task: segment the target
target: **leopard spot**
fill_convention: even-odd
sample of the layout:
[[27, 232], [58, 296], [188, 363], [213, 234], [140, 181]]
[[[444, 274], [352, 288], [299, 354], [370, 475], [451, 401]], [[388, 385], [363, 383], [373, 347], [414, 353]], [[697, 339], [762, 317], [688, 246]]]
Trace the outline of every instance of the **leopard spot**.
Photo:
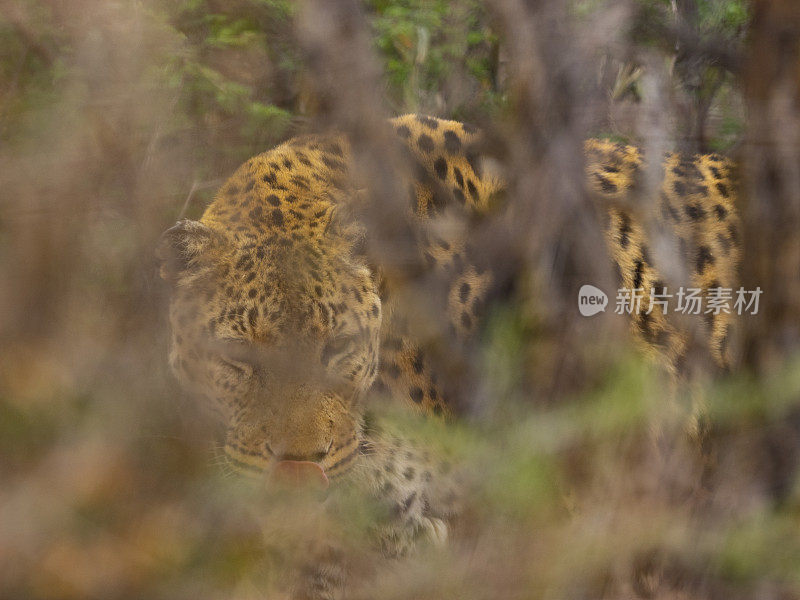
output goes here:
[[454, 154], [461, 150], [461, 141], [458, 136], [454, 131], [449, 130], [444, 132], [444, 140], [445, 148], [449, 153]]
[[443, 180], [447, 178], [448, 166], [446, 160], [440, 156], [434, 163], [434, 169], [436, 174], [438, 178]]
[[714, 265], [715, 260], [708, 246], [703, 245], [699, 247], [697, 256], [696, 265], [696, 270], [698, 274], [703, 274], [707, 265]]
[[432, 139], [428, 134], [423, 134], [418, 137], [417, 143], [418, 147], [424, 152], [428, 153], [432, 152], [434, 148], [434, 144]]
[[424, 115], [415, 115], [415, 119], [421, 124], [426, 127], [433, 130], [437, 129], [439, 125], [439, 121], [432, 117]]

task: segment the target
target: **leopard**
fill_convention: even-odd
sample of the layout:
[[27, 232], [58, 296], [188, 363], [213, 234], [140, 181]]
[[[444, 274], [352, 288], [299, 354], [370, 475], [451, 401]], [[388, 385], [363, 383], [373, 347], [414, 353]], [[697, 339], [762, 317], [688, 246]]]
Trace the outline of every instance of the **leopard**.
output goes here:
[[[380, 393], [424, 417], [446, 422], [457, 414], [457, 405], [439, 382], [422, 342], [409, 333], [401, 281], [372, 261], [363, 248], [369, 230], [357, 215], [365, 184], [353, 176], [353, 150], [346, 134], [334, 133], [296, 137], [248, 160], [224, 183], [198, 220], [182, 219], [164, 233], [159, 244], [160, 275], [169, 285], [170, 367], [184, 388], [202, 398], [224, 427], [224, 460], [239, 475], [259, 480], [285, 467], [328, 485], [355, 481], [364, 492], [389, 508], [389, 520], [378, 528], [379, 547], [386, 556], [404, 556], [425, 540], [444, 543], [460, 505], [458, 483], [435, 457], [395, 432], [391, 434], [373, 414], [372, 395]], [[388, 120], [387, 128], [411, 167], [402, 173], [410, 192], [404, 218], [421, 233], [414, 239], [422, 264], [443, 281], [443, 311], [454, 339], [474, 336], [495, 279], [491, 267], [474, 258], [467, 229], [427, 227], [451, 211], [480, 217], [501, 209], [507, 185], [503, 177], [485, 168], [480, 159], [482, 132], [467, 123], [411, 114]], [[673, 235], [690, 270], [691, 282], [704, 290], [734, 286], [740, 247], [735, 200], [735, 170], [731, 161], [717, 154], [687, 156], [670, 152], [662, 161], [663, 176], [654, 219]], [[648, 219], [630, 208], [646, 164], [638, 148], [597, 138], [585, 141], [585, 186], [605, 217], [605, 241], [622, 286], [633, 289], [666, 288], [648, 245]], [[688, 351], [688, 336], [661, 308], [632, 310], [631, 326], [644, 348], [662, 358], [670, 370], [679, 371]], [[732, 315], [721, 313], [707, 317], [707, 350], [718, 365], [727, 366]], [[337, 597], [331, 568], [318, 568], [304, 597]]]

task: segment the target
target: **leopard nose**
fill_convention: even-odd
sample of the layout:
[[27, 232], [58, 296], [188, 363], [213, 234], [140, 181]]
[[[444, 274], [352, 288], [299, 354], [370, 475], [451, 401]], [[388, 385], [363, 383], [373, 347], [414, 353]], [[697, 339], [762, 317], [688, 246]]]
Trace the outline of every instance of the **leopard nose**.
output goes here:
[[297, 435], [296, 438], [279, 444], [267, 445], [268, 450], [278, 462], [282, 461], [320, 463], [327, 457], [333, 446], [333, 438], [323, 439], [310, 439]]
[[329, 484], [328, 478], [324, 471], [317, 462], [290, 460], [281, 460], [275, 466], [272, 472], [272, 478], [276, 481], [292, 487], [309, 487], [324, 490], [328, 488]]
[[322, 461], [328, 453], [324, 451], [303, 455], [301, 455], [288, 453], [280, 454], [276, 457], [280, 463], [286, 461], [291, 462], [307, 462], [318, 463]]

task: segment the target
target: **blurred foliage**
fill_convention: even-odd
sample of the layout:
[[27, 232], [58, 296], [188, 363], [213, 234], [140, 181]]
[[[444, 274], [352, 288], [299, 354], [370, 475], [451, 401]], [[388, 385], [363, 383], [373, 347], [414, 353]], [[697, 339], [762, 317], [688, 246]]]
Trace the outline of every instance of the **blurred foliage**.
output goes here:
[[185, 39], [184, 49], [166, 65], [168, 84], [178, 91], [180, 115], [190, 124], [204, 124], [208, 129], [223, 128], [239, 143], [226, 145], [241, 159], [259, 147], [267, 147], [283, 137], [296, 113], [296, 92], [287, 82], [297, 78], [300, 60], [291, 46], [289, 32], [292, 3], [281, 0], [258, 0], [223, 4], [212, 0], [192, 0], [174, 5], [163, 16]]
[[[152, 3], [147, 11], [153, 24], [170, 37], [150, 70], [151, 85], [173, 90], [177, 107], [168, 127], [179, 132], [190, 128], [211, 165], [218, 161], [221, 152], [231, 165], [287, 136], [315, 108], [304, 81], [302, 57], [293, 43], [292, 18], [297, 5], [287, 0], [183, 0]], [[491, 26], [491, 16], [482, 0], [364, 0], [386, 81], [386, 99], [390, 113], [425, 112], [469, 120], [495, 115], [505, 106], [500, 39]], [[739, 138], [742, 119], [735, 92], [735, 82], [728, 68], [709, 56], [686, 53], [678, 39], [678, 30], [683, 27], [694, 41], [736, 48], [741, 44], [749, 15], [746, 0], [696, 0], [673, 3], [669, 0], [636, 0], [633, 38], [644, 47], [656, 47], [675, 63], [676, 81], [693, 100], [708, 135], [701, 145], [717, 150], [728, 148]], [[40, 106], [56, 100], [55, 87], [71, 64], [71, 40], [54, 21], [47, 1], [30, 2], [24, 12], [25, 26], [0, 18], [0, 77], [4, 83], [0, 104], [3, 137], [10, 140], [21, 119]], [[618, 100], [642, 98], [640, 62], [635, 58], [622, 65], [628, 79], [617, 79], [610, 93]], [[610, 8], [609, 1], [583, 0], [573, 5], [573, 13], [580, 19], [593, 19]], [[629, 139], [631, 131], [618, 130], [606, 134]], [[705, 123], [708, 112], [714, 113], [713, 124]]]
[[[131, 2], [0, 1], [0, 146], [4, 195], [0, 196], [0, 257], [4, 351], [0, 379], [0, 596], [12, 598], [264, 598], [283, 572], [287, 553], [326, 527], [365, 546], [373, 507], [343, 490], [338, 522], [320, 523], [293, 498], [275, 498], [221, 475], [207, 448], [210, 427], [198, 418], [167, 372], [163, 313], [152, 253], [156, 238], [191, 200], [205, 200], [240, 161], [301, 130], [315, 109], [292, 27], [297, 4], [290, 0], [160, 0]], [[465, 516], [453, 545], [395, 565], [399, 582], [386, 575], [387, 597], [407, 597], [418, 585], [420, 598], [564, 597], [634, 597], [628, 589], [614, 595], [606, 586], [612, 572], [624, 580], [640, 555], [660, 543], [684, 568], [681, 591], [648, 597], [687, 597], [694, 572], [705, 578], [696, 597], [798, 597], [800, 499], [796, 475], [800, 405], [800, 367], [795, 359], [763, 378], [746, 373], [695, 389], [677, 409], [661, 373], [627, 354], [590, 390], [557, 403], [532, 406], [526, 397], [532, 377], [551, 370], [556, 359], [533, 310], [521, 301], [492, 314], [481, 347], [486, 410], [476, 420], [445, 427], [401, 414], [387, 417], [399, 431], [471, 466]], [[741, 141], [744, 125], [737, 71], [721, 59], [741, 51], [750, 13], [745, 0], [634, 0], [622, 53], [610, 42], [594, 66], [613, 110], [641, 106], [654, 92], [642, 82], [663, 64], [681, 112], [693, 116], [673, 137], [692, 136], [702, 124], [702, 148], [729, 149]], [[482, 122], [507, 111], [501, 35], [494, 29], [489, 5], [478, 0], [363, 0], [383, 74], [387, 114], [416, 110]], [[687, 472], [695, 457], [681, 420], [694, 400], [705, 407], [718, 450], [717, 469], [704, 475], [718, 494], [695, 514], [687, 514]], [[641, 140], [636, 120], [613, 116], [588, 125], [617, 141]], [[571, 3], [575, 19], [599, 24], [616, 2], [582, 0]], [[689, 38], [678, 36], [680, 18]]]
[[[288, 0], [238, 0], [232, 3], [215, 0], [185, 0], [150, 3], [147, 10], [151, 27], [160, 28], [168, 41], [162, 40], [148, 74], [150, 85], [173, 91], [177, 105], [167, 133], [191, 130], [210, 165], [226, 156], [233, 164], [281, 139], [315, 107], [304, 86], [302, 58], [293, 43], [292, 18], [296, 5]], [[392, 112], [426, 111], [463, 118], [498, 107], [497, 36], [491, 31], [483, 4], [479, 0], [437, 1], [419, 0], [393, 1], [369, 0], [365, 2], [386, 76], [387, 100]], [[19, 120], [45, 103], [58, 101], [57, 82], [71, 64], [74, 41], [62, 33], [45, 0], [37, 0], [14, 14], [25, 21], [0, 19], [0, 106], [3, 138], [9, 141]], [[460, 78], [468, 82], [464, 85], [447, 85]]]
[[19, 134], [29, 115], [41, 106], [58, 100], [58, 83], [63, 73], [63, 61], [50, 50], [58, 43], [57, 26], [52, 22], [45, 5], [33, 4], [29, 20], [24, 26], [6, 18], [0, 12], [0, 90], [0, 136], [6, 141]]
[[[659, 21], [665, 21], [673, 18], [682, 11], [692, 14], [693, 18], [693, 25], [706, 35], [716, 32], [723, 32], [729, 35], [735, 35], [742, 32], [748, 23], [749, 15], [749, 4], [744, 0], [636, 0], [637, 4], [642, 7], [645, 16], [648, 16], [652, 26], [657, 26]], [[651, 44], [660, 40], [650, 39]]]
[[[612, 45], [600, 70], [605, 91], [617, 106], [648, 101], [645, 80], [659, 64], [665, 64], [672, 104], [680, 108], [674, 115], [674, 144], [689, 152], [730, 151], [741, 139], [744, 128], [744, 114], [739, 83], [737, 78], [750, 16], [749, 2], [745, 0], [634, 0], [630, 6], [631, 16], [628, 37], [635, 44], [623, 46], [624, 53]], [[617, 5], [610, 0], [579, 0], [571, 5], [572, 14], [588, 23], [597, 20]], [[629, 123], [624, 120], [595, 128], [595, 135], [617, 141], [641, 143]]]
[[[749, 4], [744, 0], [637, 0], [640, 10], [634, 29], [634, 38], [640, 43], [673, 51], [673, 71], [676, 82], [690, 99], [689, 124], [682, 124], [682, 134], [695, 142], [688, 147], [701, 151], [727, 149], [732, 145], [731, 132], [741, 133], [744, 115], [731, 116], [735, 108], [735, 70], [738, 66], [749, 17]], [[713, 129], [708, 123], [711, 114], [719, 117]]]
[[[476, 0], [461, 0], [454, 2], [443, 0], [368, 0], [367, 5], [374, 11], [372, 21], [376, 43], [383, 59], [390, 100], [396, 111], [441, 111], [445, 108], [455, 118], [477, 108], [490, 111], [499, 101], [497, 90], [497, 37], [488, 26], [488, 17], [482, 1]], [[448, 91], [447, 81], [458, 71], [465, 73], [472, 83], [471, 98], [446, 98], [441, 96]]]

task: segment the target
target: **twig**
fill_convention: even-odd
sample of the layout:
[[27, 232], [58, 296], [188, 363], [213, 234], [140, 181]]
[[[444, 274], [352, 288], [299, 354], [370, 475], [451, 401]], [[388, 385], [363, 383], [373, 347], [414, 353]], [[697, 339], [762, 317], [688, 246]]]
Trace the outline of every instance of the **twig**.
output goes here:
[[205, 189], [220, 186], [224, 181], [223, 177], [203, 182], [194, 181], [190, 190], [186, 198], [183, 206], [179, 214], [179, 219], [183, 219], [189, 207], [195, 192]]

